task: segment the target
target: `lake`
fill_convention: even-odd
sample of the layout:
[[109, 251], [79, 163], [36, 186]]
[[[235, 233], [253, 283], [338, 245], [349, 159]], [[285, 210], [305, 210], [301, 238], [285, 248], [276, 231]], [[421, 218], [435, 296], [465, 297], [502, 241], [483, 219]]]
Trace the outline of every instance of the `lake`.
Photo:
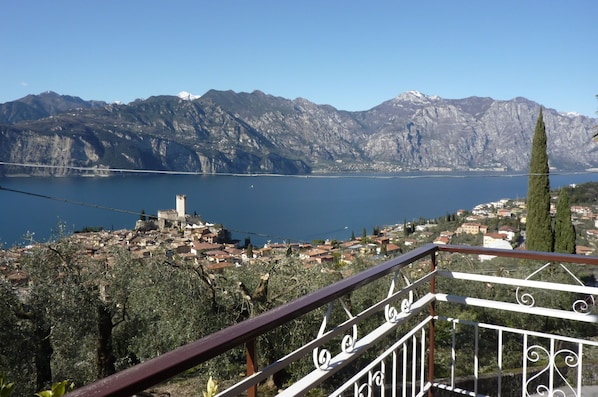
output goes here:
[[[369, 234], [375, 226], [397, 224], [420, 218], [436, 218], [461, 209], [469, 210], [478, 204], [506, 198], [524, 198], [527, 192], [527, 175], [474, 173], [460, 174], [452, 173], [412, 174], [299, 176], [219, 176], [175, 175], [116, 175], [108, 177], [72, 177], [50, 178], [22, 177], [0, 178], [0, 201], [3, 209], [0, 230], [0, 240], [5, 247], [24, 243], [23, 236], [30, 231], [36, 241], [47, 241], [56, 231], [59, 223], [63, 223], [69, 232], [92, 226], [107, 229], [132, 229], [142, 209], [146, 214], [156, 214], [159, 209], [175, 209], [175, 195], [182, 194], [187, 195], [187, 212], [200, 214], [205, 221], [223, 224], [238, 239], [249, 237], [254, 245], [260, 245], [268, 241], [310, 241], [318, 239], [348, 240], [352, 232], [359, 237], [364, 227]], [[551, 174], [551, 188], [598, 180], [598, 173]], [[4, 189], [33, 193], [42, 197], [10, 191]]]

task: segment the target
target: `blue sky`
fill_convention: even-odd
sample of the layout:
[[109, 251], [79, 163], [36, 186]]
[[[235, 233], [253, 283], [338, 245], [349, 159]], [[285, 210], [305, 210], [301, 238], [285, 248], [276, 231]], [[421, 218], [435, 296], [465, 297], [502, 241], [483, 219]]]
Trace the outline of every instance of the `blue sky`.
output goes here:
[[266, 93], [291, 99], [302, 97], [319, 104], [328, 104], [343, 110], [367, 110], [407, 90], [414, 90], [447, 98], [486, 96], [501, 100], [522, 96], [561, 111], [573, 111], [596, 118], [598, 86], [598, 1], [496, 0], [365, 1], [207, 0], [140, 1], [106, 0], [2, 0], [0, 19], [0, 103], [49, 90], [88, 99], [129, 102], [135, 99], [164, 94], [174, 95], [183, 90], [200, 95], [211, 89], [251, 92], [257, 89]]

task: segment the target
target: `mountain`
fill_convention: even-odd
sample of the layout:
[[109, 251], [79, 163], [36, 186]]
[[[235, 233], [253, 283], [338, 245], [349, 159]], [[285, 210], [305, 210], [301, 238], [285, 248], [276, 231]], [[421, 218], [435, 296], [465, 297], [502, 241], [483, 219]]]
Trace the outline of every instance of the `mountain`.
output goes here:
[[[313, 166], [339, 170], [395, 170], [399, 168], [413, 170], [448, 169], [455, 170], [482, 169], [500, 169], [522, 171], [528, 168], [532, 137], [540, 107], [537, 103], [521, 98], [505, 101], [474, 97], [453, 100], [427, 95], [414, 91], [404, 93], [369, 110], [361, 112], [339, 111], [330, 106], [318, 106], [304, 99], [290, 100], [267, 95], [258, 91], [251, 94], [215, 91], [209, 91], [201, 97], [205, 101], [209, 100], [227, 110], [259, 131], [270, 141], [288, 153], [299, 156], [303, 154], [307, 163]], [[582, 116], [560, 113], [552, 109], [544, 109], [544, 115], [549, 143], [548, 147], [551, 166], [559, 169], [576, 170], [596, 167], [598, 163], [597, 146], [591, 142], [592, 128], [597, 120]]]
[[[45, 118], [23, 121], [13, 124], [0, 126], [0, 160], [12, 163], [33, 163], [50, 165], [57, 168], [32, 169], [35, 175], [65, 175], [79, 172], [69, 167], [83, 167], [169, 170], [211, 173], [236, 173], [273, 172], [289, 174], [304, 174], [310, 172], [310, 168], [301, 161], [282, 157], [260, 133], [241, 121], [236, 119], [219, 107], [173, 96], [158, 96], [132, 102], [128, 105], [110, 104], [100, 108], [72, 110]], [[1, 170], [4, 175], [24, 172], [22, 167], [4, 165]]]
[[[5, 165], [0, 168], [1, 175], [29, 173], [40, 175], [64, 175], [81, 172], [72, 167], [144, 169], [208, 173], [264, 173], [303, 174], [318, 172], [425, 170], [462, 170], [481, 169], [522, 171], [527, 170], [532, 137], [540, 105], [524, 98], [501, 101], [485, 98], [444, 99], [410, 90], [367, 111], [353, 112], [343, 111], [327, 105], [318, 105], [302, 98], [291, 100], [256, 91], [249, 93], [210, 90], [200, 97], [183, 92], [176, 96], [158, 96], [125, 104], [110, 104], [51, 93], [30, 96], [0, 105], [0, 161], [51, 165], [56, 168], [29, 168]], [[550, 165], [558, 170], [578, 170], [598, 167], [597, 144], [592, 142], [592, 128], [596, 123], [596, 119], [544, 109]]]
[[34, 120], [62, 113], [68, 110], [75, 109], [90, 109], [104, 106], [106, 103], [102, 101], [85, 101], [78, 97], [64, 95], [60, 95], [52, 91], [48, 91], [38, 95], [30, 95], [12, 102], [8, 102], [0, 105], [0, 123], [6, 123], [11, 124], [26, 120]]

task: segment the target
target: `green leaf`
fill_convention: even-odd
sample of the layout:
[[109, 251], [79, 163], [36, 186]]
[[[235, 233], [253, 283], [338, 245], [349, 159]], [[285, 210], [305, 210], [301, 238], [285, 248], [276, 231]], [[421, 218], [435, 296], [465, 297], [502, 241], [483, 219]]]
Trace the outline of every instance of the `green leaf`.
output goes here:
[[2, 386], [0, 389], [0, 397], [6, 397], [11, 394], [14, 390], [15, 386], [15, 382], [3, 385]]
[[0, 374], [0, 397], [5, 397], [9, 395], [13, 392], [15, 387], [15, 382], [7, 383], [6, 378], [4, 374]]
[[65, 381], [55, 383], [52, 385], [51, 390], [42, 391], [34, 395], [41, 397], [61, 397], [70, 391], [74, 390], [74, 383], [69, 383], [69, 380], [63, 380]]

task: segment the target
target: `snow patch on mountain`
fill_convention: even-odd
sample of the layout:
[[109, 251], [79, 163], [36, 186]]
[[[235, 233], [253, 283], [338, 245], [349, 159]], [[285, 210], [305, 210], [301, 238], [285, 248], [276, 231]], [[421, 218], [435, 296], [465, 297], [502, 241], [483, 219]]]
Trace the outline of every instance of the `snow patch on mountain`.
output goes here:
[[559, 112], [559, 114], [565, 116], [570, 117], [574, 117], [583, 116], [580, 113], [576, 112]]
[[180, 98], [184, 100], [194, 100], [200, 98], [200, 95], [195, 95], [190, 93], [186, 91], [182, 91], [177, 94], [177, 96]]
[[418, 91], [412, 90], [403, 93], [394, 98], [397, 101], [405, 101], [413, 103], [423, 104], [440, 99], [438, 96], [429, 96]]

